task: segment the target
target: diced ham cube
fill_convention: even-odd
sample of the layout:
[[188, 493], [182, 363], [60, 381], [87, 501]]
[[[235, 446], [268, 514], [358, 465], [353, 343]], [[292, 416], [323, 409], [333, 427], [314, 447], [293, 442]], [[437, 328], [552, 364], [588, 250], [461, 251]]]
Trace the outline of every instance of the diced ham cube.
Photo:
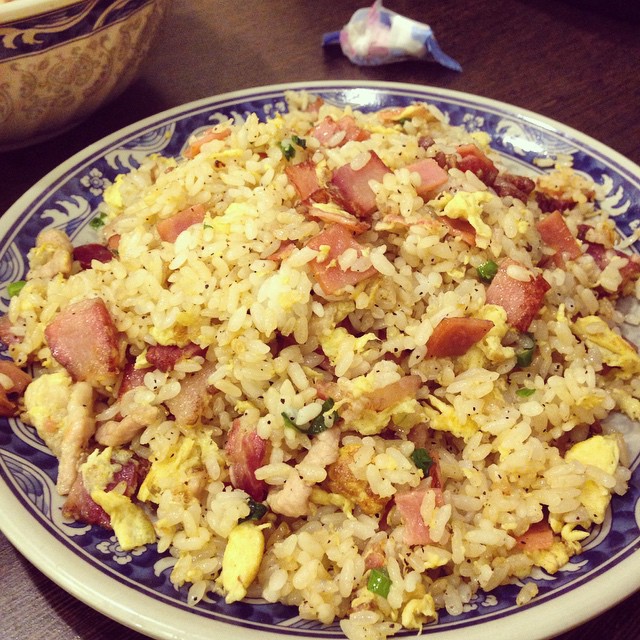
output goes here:
[[320, 189], [320, 184], [317, 176], [315, 163], [311, 160], [307, 160], [297, 164], [290, 164], [285, 168], [285, 172], [289, 180], [295, 188], [301, 200], [307, 200], [313, 194]]
[[122, 365], [122, 359], [120, 355], [118, 334], [108, 310], [102, 298], [94, 298], [73, 303], [62, 309], [45, 330], [45, 337], [54, 359], [66, 369], [76, 381], [80, 380], [89, 382], [94, 386], [108, 386], [115, 383]]
[[308, 211], [308, 216], [319, 219], [329, 224], [337, 224], [342, 226], [351, 232], [357, 234], [362, 233], [370, 228], [369, 224], [360, 220], [351, 214], [337, 207], [324, 207], [321, 205], [312, 205]]
[[469, 221], [463, 218], [452, 218], [442, 215], [444, 216], [439, 216], [439, 220], [446, 226], [449, 234], [455, 237], [459, 237], [468, 245], [473, 247], [476, 246], [476, 230]]
[[195, 224], [203, 223], [206, 213], [205, 207], [201, 204], [198, 204], [181, 211], [165, 219], [159, 221], [156, 226], [161, 239], [168, 242], [175, 242], [179, 235], [188, 228]]
[[567, 198], [556, 197], [541, 191], [535, 191], [535, 197], [541, 211], [545, 213], [550, 213], [554, 211], [558, 211], [562, 212], [574, 208], [577, 202]]
[[279, 262], [283, 260], [290, 255], [294, 250], [296, 246], [292, 241], [283, 241], [275, 252], [268, 256], [267, 259], [272, 261]]
[[494, 325], [492, 321], [483, 319], [463, 317], [447, 317], [440, 321], [427, 341], [427, 352], [430, 357], [452, 357], [464, 355], [471, 347], [484, 338]]
[[87, 524], [100, 526], [107, 529], [111, 528], [110, 516], [106, 511], [91, 499], [91, 497], [84, 485], [81, 474], [78, 474], [75, 481], [70, 490], [62, 509], [63, 516], [70, 519]]
[[196, 344], [190, 343], [184, 347], [179, 347], [176, 345], [156, 345], [148, 347], [146, 357], [147, 361], [157, 369], [163, 372], [167, 372], [174, 369], [176, 364], [181, 360], [204, 354], [204, 350]]
[[544, 243], [555, 250], [562, 255], [565, 255], [572, 259], [575, 259], [582, 255], [582, 250], [575, 237], [573, 236], [562, 215], [558, 210], [536, 223], [536, 227]]
[[368, 218], [377, 208], [375, 194], [369, 185], [370, 181], [381, 182], [386, 174], [391, 172], [376, 153], [371, 151], [369, 160], [361, 168], [353, 169], [350, 163], [339, 167], [334, 171], [331, 181], [332, 186], [336, 191], [345, 207], [349, 212], [360, 218]]
[[215, 371], [215, 366], [212, 362], [205, 361], [201, 370], [187, 375], [181, 382], [181, 390], [176, 396], [164, 402], [173, 415], [177, 423], [183, 425], [194, 425], [200, 418], [204, 409], [205, 403], [208, 393], [208, 378]]
[[362, 247], [343, 226], [335, 224], [327, 227], [318, 235], [314, 237], [307, 243], [308, 247], [321, 252], [323, 247], [328, 246], [329, 250], [322, 262], [317, 259], [309, 263], [310, 267], [316, 279], [325, 293], [329, 295], [336, 292], [348, 285], [353, 285], [376, 274], [376, 270], [372, 267], [362, 271], [342, 270], [336, 261], [347, 249], [351, 248], [355, 249], [359, 257], [362, 253]]
[[127, 362], [124, 366], [123, 373], [118, 391], [118, 398], [121, 398], [124, 394], [130, 390], [143, 385], [144, 383], [144, 377], [146, 373], [154, 370], [150, 367], [140, 368], [141, 369], [136, 368], [134, 362]]
[[516, 537], [517, 548], [526, 551], [534, 551], [547, 550], [553, 545], [554, 539], [554, 535], [549, 523], [545, 520], [532, 524], [526, 532], [520, 536]]
[[526, 331], [532, 321], [538, 313], [543, 305], [544, 297], [550, 286], [541, 275], [532, 275], [528, 281], [523, 281], [512, 277], [508, 274], [508, 270], [511, 265], [524, 268], [520, 263], [510, 259], [505, 259], [501, 263], [496, 274], [486, 292], [486, 303], [502, 306], [505, 310], [509, 324], [520, 331]]
[[31, 376], [15, 365], [14, 363], [7, 360], [0, 360], [0, 374], [5, 378], [0, 385], [0, 416], [12, 416], [16, 414], [18, 407], [16, 398], [11, 398], [8, 396], [22, 395], [24, 391], [32, 379]]
[[438, 489], [423, 487], [419, 488], [396, 494], [394, 500], [400, 514], [404, 528], [404, 543], [410, 546], [417, 545], [426, 545], [432, 542], [427, 524], [424, 521], [420, 512], [423, 501], [428, 492], [435, 492], [435, 505], [440, 506], [443, 504], [442, 491]]
[[457, 168], [463, 171], [470, 171], [488, 186], [492, 186], [499, 172], [492, 161], [474, 144], [465, 144], [457, 147], [457, 152], [461, 157], [457, 164]]
[[382, 411], [391, 406], [407, 398], [415, 397], [416, 394], [421, 385], [421, 381], [419, 377], [414, 374], [409, 376], [404, 376], [397, 381], [387, 385], [373, 392], [368, 395], [368, 408], [377, 411]]
[[337, 121], [328, 116], [312, 128], [310, 135], [316, 138], [322, 145], [330, 148], [344, 145], [347, 141], [360, 141], [367, 140], [370, 136], [369, 132], [359, 127], [352, 116], [344, 116]]
[[79, 262], [82, 269], [91, 269], [93, 259], [103, 263], [110, 262], [113, 258], [113, 253], [106, 246], [96, 243], [87, 244], [78, 246], [73, 249], [73, 259]]
[[626, 258], [629, 262], [619, 270], [622, 280], [617, 291], [622, 292], [628, 283], [636, 280], [640, 275], [640, 257], [636, 254], [628, 254], [618, 250], [612, 249], [607, 249], [603, 244], [585, 242], [587, 254], [591, 255], [598, 267], [602, 270], [606, 268], [613, 256]]
[[108, 237], [106, 247], [112, 252], [118, 252], [121, 237], [120, 234], [114, 234]]
[[[82, 475], [78, 474], [63, 506], [62, 512], [65, 517], [88, 524], [100, 526], [111, 530], [110, 516], [96, 503], [92, 499], [83, 482]], [[147, 460], [134, 456], [119, 469], [115, 472], [111, 481], [107, 486], [105, 490], [110, 491], [120, 483], [124, 483], [124, 495], [131, 498], [137, 491], [148, 471], [150, 465]]]
[[422, 182], [416, 188], [416, 193], [422, 197], [426, 196], [435, 189], [441, 186], [447, 182], [449, 177], [447, 171], [442, 168], [434, 158], [426, 158], [417, 161], [407, 166], [408, 171], [419, 173]]
[[256, 479], [255, 472], [258, 468], [264, 465], [267, 457], [267, 441], [261, 438], [254, 427], [244, 424], [242, 420], [235, 419], [228, 433], [225, 448], [229, 469], [231, 483], [235, 488], [243, 490], [259, 503], [267, 497], [268, 486], [264, 481]]
[[5, 315], [0, 316], [0, 342], [7, 347], [13, 344], [21, 342], [21, 339], [13, 333], [12, 326], [9, 317]]
[[6, 393], [15, 393], [22, 394], [32, 379], [30, 375], [15, 365], [14, 363], [7, 360], [0, 360], [0, 373], [8, 378], [11, 382], [11, 386], [6, 388], [2, 385]]
[[499, 197], [511, 196], [524, 202], [528, 201], [528, 197], [535, 187], [535, 182], [531, 179], [525, 176], [510, 174], [505, 172], [497, 176], [494, 181], [492, 186], [494, 190]]
[[221, 130], [214, 128], [203, 133], [193, 141], [192, 141], [183, 154], [185, 158], [192, 159], [200, 152], [202, 147], [204, 144], [213, 140], [222, 140], [226, 138], [231, 134], [231, 130], [227, 128]]

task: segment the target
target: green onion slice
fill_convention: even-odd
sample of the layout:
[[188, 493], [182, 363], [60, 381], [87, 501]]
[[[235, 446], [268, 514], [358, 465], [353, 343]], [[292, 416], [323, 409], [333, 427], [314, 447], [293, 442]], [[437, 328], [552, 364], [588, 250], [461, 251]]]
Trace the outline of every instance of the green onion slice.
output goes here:
[[318, 434], [330, 428], [333, 424], [338, 415], [336, 411], [331, 412], [335, 404], [333, 398], [328, 398], [323, 403], [321, 407], [321, 412], [317, 417], [305, 424], [301, 425], [297, 425], [292, 417], [285, 412], [281, 413], [286, 427], [293, 428], [310, 436]]
[[7, 288], [8, 295], [11, 297], [18, 295], [27, 282], [23, 280], [21, 280], [10, 283]]
[[281, 143], [281, 148], [284, 156], [287, 160], [291, 160], [295, 155], [295, 149], [292, 144], [289, 144]]
[[374, 594], [379, 595], [385, 598], [388, 596], [392, 582], [386, 569], [377, 569], [372, 569], [368, 578], [367, 589]]
[[98, 229], [103, 226], [105, 225], [105, 220], [106, 214], [102, 213], [92, 219], [89, 223], [89, 226], [94, 229]]
[[433, 463], [433, 460], [426, 449], [422, 448], [415, 448], [411, 455], [412, 460], [416, 466], [418, 468], [422, 470], [425, 478], [427, 476], [431, 467]]
[[525, 398], [532, 396], [535, 392], [536, 390], [532, 388], [525, 388], [527, 387], [516, 390], [516, 394], [520, 397]]
[[477, 272], [480, 279], [485, 282], [490, 283], [495, 276], [498, 270], [498, 266], [496, 262], [490, 260], [483, 263], [477, 267]]
[[529, 366], [532, 362], [536, 344], [532, 334], [528, 333], [520, 333], [518, 344], [515, 350], [515, 353], [518, 366], [523, 367]]
[[250, 520], [259, 520], [266, 514], [268, 510], [267, 506], [262, 503], [255, 501], [251, 498], [249, 498], [248, 503], [250, 510], [249, 515], [239, 520], [239, 523], [244, 522]]

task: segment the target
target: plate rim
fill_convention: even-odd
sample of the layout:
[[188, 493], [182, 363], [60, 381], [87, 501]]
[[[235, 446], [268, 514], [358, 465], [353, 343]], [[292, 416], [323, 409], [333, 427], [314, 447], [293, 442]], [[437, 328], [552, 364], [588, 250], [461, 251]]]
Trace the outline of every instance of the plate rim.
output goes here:
[[[186, 118], [189, 113], [225, 102], [243, 103], [255, 96], [260, 98], [295, 90], [322, 91], [346, 89], [393, 93], [430, 94], [443, 100], [465, 101], [475, 108], [497, 110], [530, 124], [567, 137], [574, 143], [579, 141], [606, 157], [640, 181], [640, 166], [614, 149], [592, 137], [559, 121], [510, 103], [466, 92], [419, 84], [357, 80], [316, 80], [258, 86], [217, 94], [172, 107], [130, 124], [90, 144], [47, 173], [23, 194], [0, 219], [0, 237], [4, 237], [36, 200], [65, 174], [118, 142], [122, 143], [165, 121]], [[69, 594], [92, 608], [139, 633], [160, 640], [177, 640], [187, 633], [194, 640], [203, 640], [211, 635], [205, 631], [201, 636], [187, 624], [177, 631], [174, 624], [167, 625], [163, 620], [167, 604], [120, 583], [115, 589], [126, 589], [126, 595], [115, 600], [103, 597], [105, 574], [69, 549], [46, 530], [32, 511], [25, 508], [4, 480], [0, 482], [0, 509], [13, 516], [0, 522], [0, 528], [9, 541], [28, 561]], [[515, 620], [521, 633], [526, 628], [535, 635], [519, 637], [540, 640], [573, 628], [597, 616], [640, 589], [640, 577], [631, 589], [629, 575], [640, 575], [640, 538], [623, 561], [576, 586], [571, 587], [547, 601], [524, 606], [515, 613], [450, 629], [439, 630], [435, 627], [426, 626], [422, 634], [436, 640], [457, 640], [463, 633], [465, 640], [481, 640], [486, 637], [487, 625], [491, 625], [491, 635], [496, 640], [512, 640]], [[194, 619], [196, 627], [207, 626], [211, 632], [218, 625], [232, 629], [239, 640], [254, 640], [257, 631], [219, 620], [208, 619], [204, 625], [202, 618], [181, 610], [178, 617]], [[72, 561], [67, 568], [46, 554], [54, 547], [62, 547]], [[582, 596], [579, 615], [569, 615], [562, 605], [576, 599], [576, 591]], [[26, 537], [23, 533], [35, 524], [40, 535]], [[558, 615], [539, 615], [561, 609], [563, 622], [557, 622]], [[334, 634], [316, 634], [312, 632], [305, 637], [341, 637]], [[273, 628], [263, 631], [280, 635], [285, 630]], [[82, 569], [80, 577], [76, 572], [76, 565]], [[43, 533], [46, 544], [39, 540]], [[136, 606], [141, 601], [144, 606]]]

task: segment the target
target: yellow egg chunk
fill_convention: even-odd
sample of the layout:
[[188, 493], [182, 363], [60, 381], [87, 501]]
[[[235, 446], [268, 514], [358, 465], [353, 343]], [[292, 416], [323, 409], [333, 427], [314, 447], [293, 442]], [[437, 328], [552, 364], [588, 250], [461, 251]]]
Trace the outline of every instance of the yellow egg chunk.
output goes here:
[[246, 596], [247, 590], [257, 575], [263, 555], [265, 545], [262, 531], [263, 527], [248, 521], [237, 525], [230, 533], [224, 553], [222, 564], [222, 570], [219, 580], [226, 594], [225, 601], [229, 604], [241, 600]]
[[430, 593], [423, 596], [423, 597], [410, 600], [405, 606], [402, 612], [401, 621], [403, 626], [409, 629], [419, 629], [427, 622], [433, 621], [437, 619], [437, 615], [433, 598]]
[[555, 541], [548, 550], [536, 550], [528, 553], [534, 564], [543, 568], [548, 573], [552, 575], [562, 568], [569, 560], [573, 556], [581, 549], [578, 543], [567, 543]]
[[455, 408], [432, 395], [428, 399], [432, 406], [426, 405], [423, 408], [425, 416], [429, 421], [429, 427], [437, 431], [445, 431], [449, 432], [456, 437], [463, 438], [465, 441], [476, 433], [480, 427], [469, 417], [465, 422], [461, 422], [456, 413]]
[[494, 196], [485, 191], [473, 192], [465, 192], [461, 191], [452, 196], [448, 193], [434, 200], [431, 200], [428, 204], [436, 209], [441, 214], [454, 219], [466, 219], [476, 231], [476, 246], [480, 248], [487, 248], [492, 235], [492, 230], [482, 219], [483, 209], [483, 205], [490, 201]]
[[595, 345], [600, 348], [603, 360], [607, 365], [621, 369], [620, 377], [628, 378], [640, 372], [640, 357], [634, 347], [621, 336], [610, 329], [606, 322], [595, 316], [589, 316], [576, 319], [572, 326], [573, 333], [588, 345]]
[[143, 510], [139, 507], [132, 503], [130, 499], [114, 490], [107, 492], [100, 490], [91, 491], [91, 498], [109, 514], [112, 527], [120, 545], [123, 550], [130, 550], [143, 545], [152, 543], [156, 541], [156, 535], [153, 525]]
[[[609, 474], [613, 474], [617, 468], [619, 461], [619, 447], [615, 437], [596, 435], [582, 442], [576, 443], [565, 455], [566, 460], [574, 460], [586, 465], [592, 465]], [[589, 478], [584, 484], [580, 498], [581, 502], [588, 511], [593, 522], [602, 524], [611, 498], [610, 490]]]

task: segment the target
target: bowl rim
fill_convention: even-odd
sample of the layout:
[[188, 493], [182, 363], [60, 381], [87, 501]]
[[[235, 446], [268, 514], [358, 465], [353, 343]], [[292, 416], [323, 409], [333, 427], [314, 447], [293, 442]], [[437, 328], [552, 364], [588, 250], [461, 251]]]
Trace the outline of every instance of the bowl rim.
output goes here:
[[2, 27], [14, 21], [29, 18], [35, 18], [46, 13], [59, 9], [65, 8], [77, 4], [82, 4], [91, 0], [8, 0], [8, 2], [0, 2], [0, 37]]

